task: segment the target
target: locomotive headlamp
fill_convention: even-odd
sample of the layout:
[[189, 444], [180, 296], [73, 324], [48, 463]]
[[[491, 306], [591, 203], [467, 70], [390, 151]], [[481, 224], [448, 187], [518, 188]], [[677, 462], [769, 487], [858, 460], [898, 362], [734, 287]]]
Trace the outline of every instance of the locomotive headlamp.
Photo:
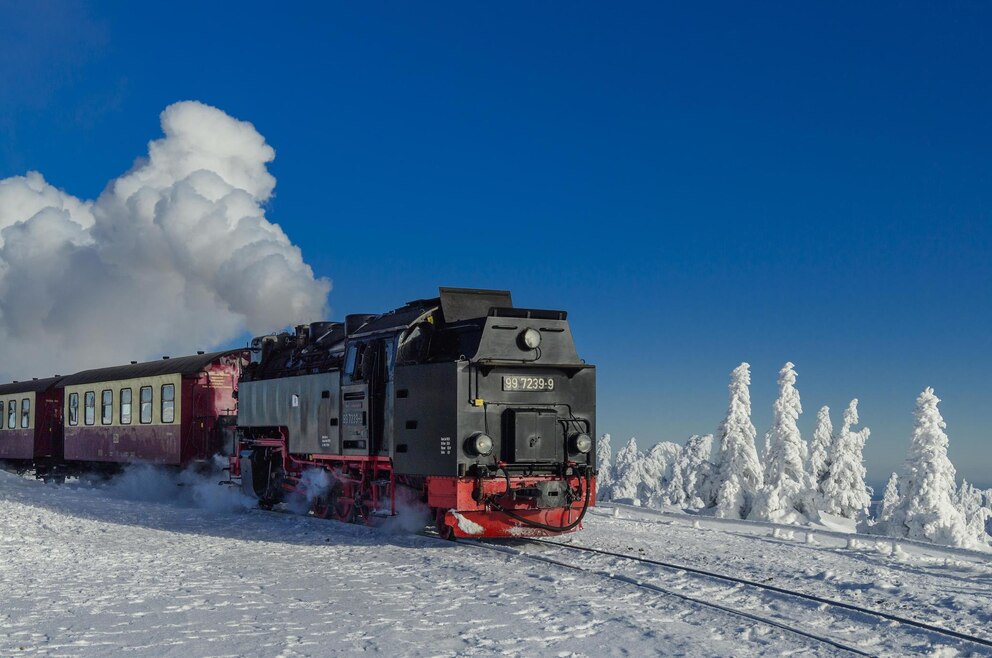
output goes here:
[[531, 328], [526, 328], [519, 336], [521, 347], [532, 350], [538, 348], [541, 342], [542, 337], [538, 330]]
[[571, 436], [571, 448], [573, 452], [581, 453], [584, 454], [589, 453], [592, 448], [593, 443], [591, 438], [588, 434], [582, 433]]
[[470, 436], [466, 442], [466, 447], [467, 451], [479, 456], [487, 456], [492, 453], [494, 444], [491, 437], [481, 432], [477, 432]]

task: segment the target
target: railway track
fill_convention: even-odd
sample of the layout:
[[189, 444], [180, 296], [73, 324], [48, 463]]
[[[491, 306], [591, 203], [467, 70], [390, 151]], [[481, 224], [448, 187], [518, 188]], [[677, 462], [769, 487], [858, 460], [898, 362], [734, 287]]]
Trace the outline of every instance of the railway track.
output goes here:
[[[747, 611], [725, 606], [718, 603], [687, 595], [659, 585], [603, 570], [584, 567], [545, 556], [530, 553], [518, 549], [512, 546], [473, 540], [457, 539], [457, 543], [489, 550], [558, 566], [570, 570], [598, 576], [654, 593], [674, 597], [693, 604], [778, 629], [790, 635], [796, 636], [838, 649], [853, 655], [870, 656], [874, 654], [815, 633], [796, 628], [788, 624]], [[553, 542], [545, 542], [538, 540], [525, 540], [531, 542], [555, 544]]]
[[692, 566], [589, 547], [540, 539], [528, 539], [532, 543], [550, 546], [568, 551], [600, 555], [663, 568], [675, 572], [682, 572], [765, 591], [856, 614], [869, 616], [923, 632], [936, 634], [951, 639], [980, 647], [987, 653], [992, 647], [992, 639], [977, 636], [883, 611], [816, 595], [787, 589], [771, 584], [711, 571]]
[[801, 637], [855, 655], [871, 656], [877, 654], [799, 626], [792, 619], [774, 619], [754, 612], [683, 593], [644, 579], [622, 574], [610, 569], [577, 564], [546, 555], [532, 553], [517, 547], [521, 544], [547, 546], [569, 552], [605, 557], [640, 565], [661, 568], [671, 572], [689, 575], [729, 584], [734, 588], [745, 588], [779, 597], [786, 597], [813, 605], [820, 609], [831, 609], [864, 624], [863, 617], [900, 626], [911, 632], [937, 635], [956, 644], [965, 643], [987, 655], [992, 649], [992, 639], [976, 636], [886, 612], [824, 597], [786, 589], [781, 587], [686, 565], [584, 546], [532, 538], [519, 541], [516, 545], [496, 544], [484, 541], [458, 540], [462, 543], [558, 566], [566, 569], [592, 574], [656, 593], [678, 598], [694, 604], [779, 629], [791, 635]]

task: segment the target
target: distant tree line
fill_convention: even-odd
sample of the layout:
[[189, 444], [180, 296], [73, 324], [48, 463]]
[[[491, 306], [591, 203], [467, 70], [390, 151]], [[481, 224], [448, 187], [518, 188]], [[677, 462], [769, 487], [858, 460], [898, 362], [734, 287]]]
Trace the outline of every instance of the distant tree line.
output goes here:
[[744, 362], [731, 372], [728, 412], [715, 435], [693, 435], [683, 446], [665, 441], [642, 453], [633, 437], [613, 457], [610, 434], [603, 435], [597, 443], [599, 500], [627, 501], [641, 506], [691, 509], [722, 518], [756, 520], [800, 524], [846, 520], [861, 531], [962, 547], [988, 546], [991, 538], [988, 532], [992, 513], [992, 490], [982, 491], [964, 481], [957, 485], [955, 469], [947, 454], [948, 438], [933, 389], [927, 388], [917, 397], [914, 428], [908, 455], [901, 473], [892, 473], [876, 514], [871, 513], [871, 488], [866, 485], [863, 449], [871, 431], [866, 427], [859, 428], [858, 399], [852, 400], [843, 413], [840, 429], [834, 431], [828, 406], [820, 407], [811, 441], [807, 444], [797, 426], [802, 409], [794, 364], [786, 362], [778, 377], [779, 394], [774, 404], [772, 427], [765, 435], [760, 457], [756, 443], [757, 433], [751, 420], [750, 365]]

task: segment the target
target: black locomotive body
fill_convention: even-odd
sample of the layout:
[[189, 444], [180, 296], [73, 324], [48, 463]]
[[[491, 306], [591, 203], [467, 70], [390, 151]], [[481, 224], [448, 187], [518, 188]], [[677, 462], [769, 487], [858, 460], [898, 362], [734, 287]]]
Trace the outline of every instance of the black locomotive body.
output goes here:
[[595, 368], [578, 358], [565, 312], [513, 308], [509, 292], [442, 288], [438, 298], [415, 301], [383, 315], [351, 315], [342, 323], [318, 323], [297, 327], [296, 333], [259, 337], [252, 342], [253, 358], [241, 377], [238, 408], [239, 450], [231, 468], [246, 490], [268, 506], [291, 494], [308, 498], [316, 515], [374, 523], [397, 512], [404, 504], [429, 507], [442, 536], [519, 536], [565, 532], [575, 529], [595, 499]]

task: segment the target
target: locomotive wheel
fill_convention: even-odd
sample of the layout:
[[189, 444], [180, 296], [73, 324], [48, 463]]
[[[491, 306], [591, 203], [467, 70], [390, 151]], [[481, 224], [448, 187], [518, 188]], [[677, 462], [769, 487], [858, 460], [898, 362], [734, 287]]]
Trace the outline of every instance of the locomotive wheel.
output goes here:
[[435, 514], [435, 525], [440, 538], [453, 541], [455, 538], [453, 529], [445, 523], [445, 517], [448, 510], [444, 508], [437, 508]]
[[311, 511], [316, 518], [327, 519], [331, 517], [332, 506], [330, 497], [327, 493], [314, 499], [311, 505]]
[[347, 523], [353, 523], [355, 516], [355, 507], [353, 501], [336, 501], [333, 505], [333, 516], [336, 520]]
[[355, 519], [355, 504], [353, 500], [346, 500], [343, 496], [344, 491], [342, 485], [338, 484], [327, 494], [328, 502], [328, 513], [331, 518], [346, 523], [352, 523]]

